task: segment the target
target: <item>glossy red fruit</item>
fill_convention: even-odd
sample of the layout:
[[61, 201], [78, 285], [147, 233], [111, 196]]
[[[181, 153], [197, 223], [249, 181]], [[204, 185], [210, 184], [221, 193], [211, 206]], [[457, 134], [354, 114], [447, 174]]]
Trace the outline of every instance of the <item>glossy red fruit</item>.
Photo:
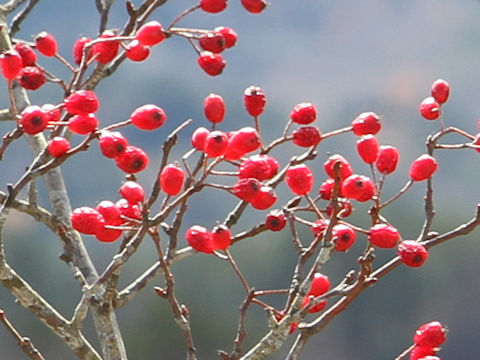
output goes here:
[[76, 115], [70, 118], [69, 123], [68, 121], [68, 126], [71, 131], [76, 134], [85, 135], [89, 134], [94, 131], [95, 131], [99, 124], [97, 117], [93, 114], [89, 114], [83, 115]]
[[213, 253], [214, 249], [213, 243], [212, 236], [211, 232], [204, 227], [199, 225], [193, 225], [187, 230], [185, 234], [185, 238], [189, 245], [195, 250], [199, 252], [207, 253], [208, 254]]
[[265, 225], [269, 230], [274, 231], [280, 231], [285, 227], [286, 223], [286, 218], [282, 210], [276, 209], [271, 211], [270, 211], [268, 215], [266, 216]]
[[48, 122], [51, 123], [58, 122], [60, 119], [61, 115], [61, 111], [59, 107], [55, 105], [46, 103], [48, 104], [42, 104], [41, 108], [48, 116]]
[[244, 8], [249, 12], [254, 14], [258, 14], [262, 12], [268, 5], [268, 3], [263, 0], [241, 0], [241, 2]]
[[242, 154], [246, 154], [256, 150], [260, 147], [260, 138], [257, 130], [251, 127], [243, 127], [233, 133], [228, 142], [228, 146]]
[[[323, 182], [320, 187], [319, 192], [320, 198], [321, 198], [328, 201], [332, 199], [333, 189], [334, 189], [335, 181], [333, 178], [329, 178]], [[337, 196], [340, 197], [342, 196], [341, 191], [341, 187], [339, 187]]]
[[410, 178], [414, 181], [422, 181], [430, 178], [433, 174], [438, 168], [438, 164], [435, 158], [427, 154], [424, 154], [419, 157], [412, 163], [410, 168], [409, 173]]
[[137, 61], [137, 62], [145, 60], [149, 55], [150, 53], [150, 47], [146, 45], [141, 44], [138, 40], [133, 40], [126, 46], [126, 50], [125, 54], [127, 58], [133, 61]]
[[400, 239], [400, 235], [397, 229], [390, 225], [381, 223], [375, 225], [370, 228], [368, 237], [370, 242], [374, 245], [380, 248], [394, 248]]
[[[121, 216], [126, 218], [128, 219], [137, 220], [141, 220], [142, 214], [142, 212], [139, 206], [140, 205], [134, 204], [123, 198], [118, 200], [115, 204], [115, 205], [120, 211], [121, 212]], [[129, 222], [125, 220], [127, 223]]]
[[210, 132], [209, 130], [204, 127], [198, 127], [193, 133], [191, 139], [191, 143], [194, 148], [201, 151], [204, 151], [205, 141]]
[[392, 173], [396, 169], [398, 162], [399, 158], [399, 154], [398, 149], [394, 147], [389, 145], [385, 145], [379, 147], [378, 157], [376, 161], [376, 167], [380, 173], [386, 175]]
[[218, 123], [222, 122], [225, 116], [226, 110], [226, 106], [223, 98], [219, 95], [211, 93], [204, 99], [203, 103], [203, 107], [204, 113], [206, 117], [210, 122], [214, 123]]
[[239, 178], [248, 178], [250, 177], [255, 178], [261, 181], [269, 179], [273, 177], [277, 173], [278, 169], [278, 162], [272, 157], [268, 155], [252, 155], [247, 159], [242, 162], [239, 167]]
[[215, 226], [211, 233], [212, 235], [212, 241], [214, 250], [224, 250], [228, 248], [231, 244], [231, 239], [232, 237], [230, 229], [227, 226], [223, 225], [219, 225]]
[[117, 240], [122, 236], [123, 230], [119, 229], [108, 228], [106, 225], [109, 225], [105, 223], [105, 225], [101, 227], [96, 231], [95, 235], [96, 239], [102, 242], [113, 242]]
[[216, 27], [214, 30], [215, 33], [219, 33], [223, 35], [225, 40], [225, 47], [228, 48], [235, 46], [238, 36], [236, 32], [231, 28], [230, 27], [226, 27], [220, 26], [222, 27]]
[[109, 30], [105, 30], [99, 38], [107, 41], [96, 42], [93, 46], [92, 52], [95, 57], [96, 61], [102, 64], [106, 64], [113, 60], [117, 54], [120, 44], [120, 42], [116, 40], [107, 40], [115, 37], [117, 35], [113, 31]]
[[309, 124], [315, 121], [317, 116], [317, 111], [315, 106], [311, 103], [303, 102], [305, 103], [300, 103], [296, 105], [290, 114], [290, 119], [295, 123], [304, 125]]
[[293, 143], [298, 146], [302, 147], [306, 147], [315, 146], [319, 144], [322, 138], [321, 134], [317, 127], [311, 126], [304, 126], [297, 129], [292, 133], [293, 139]]
[[212, 76], [216, 76], [222, 73], [223, 70], [226, 65], [226, 62], [222, 56], [218, 54], [207, 51], [202, 51], [197, 59], [198, 64], [208, 75]]
[[142, 25], [136, 32], [135, 37], [141, 45], [152, 46], [157, 44], [163, 41], [166, 37], [161, 24], [156, 21], [151, 21]]
[[249, 202], [258, 194], [262, 186], [261, 182], [254, 178], [247, 178], [243, 179], [239, 179], [234, 185], [233, 188], [233, 192], [236, 196], [242, 200]]
[[353, 170], [350, 164], [343, 156], [338, 154], [334, 154], [329, 157], [324, 164], [324, 170], [328, 176], [334, 179], [335, 177], [335, 163], [339, 163], [340, 167], [339, 168], [339, 176], [341, 180], [346, 178], [353, 174]]
[[123, 153], [115, 158], [116, 165], [123, 171], [131, 174], [139, 172], [145, 169], [148, 165], [149, 161], [148, 156], [142, 149], [132, 145], [128, 145]]
[[437, 103], [441, 104], [445, 103], [448, 99], [450, 90], [450, 86], [448, 82], [442, 79], [438, 79], [432, 84], [431, 89], [431, 94]]
[[21, 70], [23, 65], [23, 61], [19, 53], [12, 49], [13, 50], [8, 50], [4, 52], [0, 55], [0, 70], [3, 76], [8, 80], [12, 80], [16, 78]]
[[[74, 61], [77, 65], [80, 65], [83, 56], [83, 52], [86, 44], [88, 44], [91, 40], [90, 38], [86, 37], [83, 36], [76, 40], [74, 44], [72, 52]], [[91, 59], [94, 55], [92, 49], [93, 48], [89, 48], [86, 53], [87, 61]]]
[[356, 238], [356, 234], [354, 230], [350, 226], [342, 224], [336, 224], [332, 229], [332, 241], [334, 242], [336, 251], [347, 251], [355, 242]]
[[355, 135], [359, 136], [371, 134], [374, 135], [379, 132], [381, 128], [380, 117], [376, 113], [372, 112], [366, 112], [361, 114], [356, 118], [352, 122], [353, 131]]
[[427, 97], [420, 103], [419, 107], [419, 111], [422, 117], [423, 117], [428, 120], [433, 120], [437, 119], [440, 115], [440, 104], [432, 97]]
[[378, 141], [375, 136], [371, 135], [366, 135], [358, 139], [356, 143], [357, 152], [364, 162], [368, 164], [373, 164], [377, 160], [379, 153], [379, 145]]
[[210, 13], [218, 13], [224, 10], [227, 6], [227, 0], [200, 0], [200, 6], [203, 11]]
[[414, 342], [417, 346], [424, 347], [436, 348], [443, 344], [446, 340], [446, 335], [447, 331], [446, 327], [442, 325], [439, 321], [433, 321], [428, 323], [424, 324], [417, 329], [414, 336]]
[[119, 190], [119, 194], [130, 203], [133, 204], [143, 203], [145, 196], [145, 192], [143, 186], [138, 183], [134, 181], [126, 181], [120, 186]]
[[159, 176], [159, 180], [162, 191], [163, 191], [169, 195], [174, 196], [180, 193], [181, 189], [182, 190], [185, 178], [185, 174], [184, 170], [175, 164], [167, 164], [162, 170]]
[[[425, 358], [426, 357], [434, 356], [436, 354], [436, 350], [435, 348], [425, 347], [415, 346], [410, 353], [410, 355], [409, 360], [421, 360]], [[432, 359], [427, 359], [430, 360]]]
[[55, 55], [57, 53], [58, 47], [57, 41], [53, 35], [44, 31], [42, 32], [41, 32], [35, 36], [35, 45], [37, 50], [43, 55], [47, 57], [51, 57]]
[[14, 45], [14, 50], [18, 52], [22, 59], [23, 67], [30, 66], [35, 66], [37, 58], [37, 56], [35, 52], [32, 48], [32, 47], [25, 43], [19, 42]]
[[324, 294], [325, 293], [330, 289], [331, 285], [328, 276], [325, 275], [321, 273], [318, 272], [314, 274], [314, 276], [308, 294], [317, 297]]
[[50, 155], [56, 158], [63, 156], [71, 147], [70, 143], [67, 139], [63, 137], [57, 136], [52, 139], [48, 142], [47, 149]]
[[108, 200], [104, 200], [97, 204], [95, 208], [103, 217], [105, 221], [105, 224], [117, 226], [122, 224], [123, 220], [121, 217], [122, 214], [120, 210], [116, 205], [116, 204]]
[[412, 240], [406, 240], [402, 242], [398, 245], [397, 252], [399, 256], [401, 261], [406, 265], [410, 267], [419, 267], [424, 264], [428, 257], [428, 252], [425, 246], [416, 241]]
[[314, 178], [313, 174], [309, 167], [303, 164], [292, 166], [288, 169], [286, 173], [285, 180], [288, 186], [293, 193], [297, 195], [304, 195], [310, 192], [313, 186]]
[[22, 126], [24, 132], [28, 134], [33, 135], [41, 132], [47, 128], [49, 117], [47, 113], [42, 109], [38, 106], [33, 105], [27, 107], [22, 111], [21, 116], [20, 123]]
[[361, 175], [356, 174], [352, 174], [342, 182], [341, 187], [341, 192], [343, 196], [349, 199], [352, 199], [363, 202], [370, 200], [373, 196], [375, 192], [375, 186], [372, 180], [368, 177]]
[[81, 233], [86, 234], [92, 235], [96, 233], [104, 224], [104, 219], [102, 215], [96, 210], [92, 208], [88, 207], [81, 207], [76, 209], [72, 212], [71, 219], [72, 227]]
[[70, 114], [75, 115], [84, 115], [96, 112], [98, 110], [99, 104], [98, 98], [94, 92], [89, 90], [80, 90], [73, 93], [67, 97], [64, 101], [65, 108]]
[[155, 105], [151, 104], [147, 104], [136, 108], [130, 116], [130, 121], [131, 119], [133, 125], [140, 129], [145, 130], [153, 130], [158, 128], [162, 126], [166, 122], [167, 118], [165, 111], [161, 108]]
[[222, 33], [216, 32], [211, 32], [204, 34], [200, 37], [198, 41], [200, 46], [203, 50], [212, 52], [213, 53], [221, 53], [226, 47], [226, 43], [225, 38]]
[[247, 111], [251, 116], [258, 116], [262, 114], [264, 110], [266, 103], [266, 97], [264, 91], [260, 88], [256, 86], [251, 86], [244, 90], [244, 104]]
[[216, 131], [212, 131], [206, 136], [203, 150], [208, 157], [215, 157], [222, 156], [225, 152], [227, 148], [229, 139], [227, 134], [219, 130], [214, 130]]
[[317, 219], [311, 226], [311, 230], [313, 235], [316, 237], [323, 235], [324, 231], [327, 229], [329, 222], [328, 220], [321, 219]]
[[103, 155], [109, 158], [115, 158], [123, 153], [128, 145], [127, 139], [119, 132], [102, 131], [99, 137], [99, 143], [100, 149]]
[[273, 188], [269, 186], [261, 186], [260, 190], [258, 192], [253, 198], [250, 202], [253, 208], [257, 209], [258, 210], [265, 210], [271, 207], [276, 203], [277, 199], [277, 197], [275, 192]]
[[31, 90], [36, 90], [46, 83], [46, 78], [43, 70], [35, 66], [26, 66], [28, 67], [23, 67], [20, 71], [18, 75], [18, 81], [21, 86], [26, 89]]

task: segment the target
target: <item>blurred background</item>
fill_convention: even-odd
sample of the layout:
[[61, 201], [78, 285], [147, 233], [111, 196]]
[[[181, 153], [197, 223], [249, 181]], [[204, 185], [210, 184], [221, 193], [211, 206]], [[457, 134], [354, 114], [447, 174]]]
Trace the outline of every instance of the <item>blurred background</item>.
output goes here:
[[[299, 102], [313, 102], [319, 111], [317, 125], [323, 133], [346, 126], [360, 113], [373, 110], [381, 115], [383, 128], [378, 137], [381, 143], [395, 145], [402, 155], [398, 169], [385, 184], [385, 199], [396, 193], [407, 180], [410, 163], [425, 151], [426, 137], [440, 128], [437, 122], [423, 120], [417, 111], [419, 102], [429, 94], [431, 82], [441, 77], [451, 84], [451, 95], [443, 110], [446, 126], [456, 126], [475, 134], [480, 113], [480, 50], [479, 1], [417, 0], [389, 1], [275, 1], [259, 16], [247, 13], [237, 0], [230, 0], [227, 10], [215, 16], [198, 11], [184, 19], [178, 26], [211, 29], [221, 25], [233, 27], [239, 36], [237, 46], [223, 53], [228, 64], [221, 77], [208, 77], [197, 65], [195, 52], [184, 38], [173, 38], [153, 48], [150, 57], [142, 63], [125, 62], [114, 75], [101, 82], [96, 91], [102, 103], [98, 115], [103, 126], [127, 119], [135, 108], [149, 102], [163, 107], [168, 115], [167, 125], [149, 134], [130, 127], [122, 130], [132, 144], [144, 147], [152, 163], [137, 179], [149, 190], [155, 178], [165, 136], [181, 122], [191, 117], [195, 123], [183, 132], [171, 159], [179, 159], [189, 144], [192, 131], [199, 126], [209, 126], [202, 112], [202, 99], [212, 92], [222, 95], [227, 104], [227, 117], [220, 129], [231, 130], [253, 124], [243, 108], [243, 90], [253, 84], [265, 90], [268, 103], [260, 122], [267, 141], [279, 136], [292, 108]], [[306, 347], [301, 359], [374, 360], [393, 359], [411, 344], [416, 327], [436, 319], [450, 327], [449, 337], [439, 355], [444, 359], [479, 359], [480, 352], [476, 343], [480, 328], [480, 281], [477, 275], [480, 252], [477, 231], [432, 249], [427, 263], [420, 270], [401, 267], [364, 293]], [[246, 295], [228, 263], [201, 253], [172, 266], [177, 282], [178, 297], [190, 310], [194, 338], [200, 359], [215, 359], [217, 349], [230, 351], [236, 332], [239, 306]], [[10, 264], [69, 319], [81, 293], [67, 266], [57, 259], [62, 250], [57, 238], [27, 217], [13, 212], [4, 230], [5, 251]], [[164, 285], [161, 276], [117, 313], [130, 359], [185, 359], [184, 338], [172, 319], [167, 303], [155, 295], [151, 287]], [[435, 177], [435, 230], [441, 233], [472, 219], [480, 197], [478, 152], [468, 150], [436, 152], [440, 167]], [[259, 290], [287, 287], [296, 259], [287, 229], [279, 233], [266, 233], [233, 246], [232, 253], [250, 284]], [[57, 37], [60, 53], [70, 61], [73, 42], [82, 35], [96, 37], [98, 29], [98, 17], [93, 0], [41, 0], [16, 37], [28, 40], [44, 29]], [[96, 145], [87, 152], [80, 154], [61, 166], [74, 207], [92, 206], [104, 199], [116, 201], [118, 188], [124, 177], [111, 160], [102, 157]], [[2, 287], [0, 291], [0, 306], [21, 333], [30, 337], [47, 359], [74, 359], [73, 354]], [[415, 184], [407, 194], [385, 210], [385, 216], [400, 230], [404, 239], [416, 237], [422, 227], [424, 184]], [[233, 197], [210, 190], [193, 197], [183, 227], [199, 223], [211, 229], [237, 203]], [[340, 153], [349, 159], [357, 173], [370, 174], [355, 152], [355, 136], [348, 134], [322, 141], [317, 158], [309, 164], [316, 173], [315, 190], [325, 178], [322, 167], [328, 153]], [[9, 148], [1, 165], [0, 182], [3, 192], [8, 182], [15, 182], [32, 159], [24, 140], [18, 140]], [[365, 246], [365, 238], [361, 235], [349, 253], [336, 254], [323, 270], [335, 284], [343, 278]], [[147, 240], [121, 273], [121, 285], [126, 286], [155, 261], [154, 246]], [[248, 316], [246, 348], [257, 342], [267, 329], [265, 311], [252, 306]], [[86, 245], [100, 273], [118, 248], [118, 243], [105, 244], [85, 236]], [[169, 1], [151, 16], [166, 26], [181, 12], [194, 5], [194, 1]], [[4, 328], [0, 327], [0, 359], [21, 360], [26, 358]], [[49, 83], [37, 92], [30, 92], [32, 104], [60, 103], [63, 95], [55, 85]], [[122, 28], [127, 18], [124, 1], [118, 0], [113, 7], [108, 28]], [[237, 233], [262, 220], [268, 211], [248, 210], [233, 231]], [[69, 72], [55, 61], [39, 56], [39, 62], [58, 77], [69, 79]], [[351, 222], [368, 228], [367, 204], [356, 204]], [[286, 146], [283, 151], [274, 153], [284, 165], [295, 148]], [[377, 251], [377, 266], [394, 256], [393, 251]], [[96, 344], [94, 329], [88, 318], [85, 335]], [[293, 338], [271, 359], [284, 359]], [[278, 189], [280, 201], [288, 199], [289, 190], [282, 184]], [[265, 298], [267, 302], [281, 308], [283, 298]], [[8, 105], [5, 82], [0, 106]], [[11, 129], [11, 124], [0, 124], [2, 134]], [[309, 229], [302, 229], [301, 237], [310, 237]], [[48, 206], [43, 194], [39, 203]], [[451, 142], [464, 140], [452, 137]]]

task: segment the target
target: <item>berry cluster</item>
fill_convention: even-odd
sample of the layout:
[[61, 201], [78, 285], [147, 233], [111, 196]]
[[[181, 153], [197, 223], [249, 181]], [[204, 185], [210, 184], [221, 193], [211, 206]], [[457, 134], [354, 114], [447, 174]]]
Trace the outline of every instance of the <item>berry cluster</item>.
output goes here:
[[424, 324], [417, 329], [414, 336], [414, 345], [410, 353], [410, 360], [441, 360], [436, 353], [440, 350], [440, 346], [446, 341], [447, 328], [438, 321], [432, 321]]

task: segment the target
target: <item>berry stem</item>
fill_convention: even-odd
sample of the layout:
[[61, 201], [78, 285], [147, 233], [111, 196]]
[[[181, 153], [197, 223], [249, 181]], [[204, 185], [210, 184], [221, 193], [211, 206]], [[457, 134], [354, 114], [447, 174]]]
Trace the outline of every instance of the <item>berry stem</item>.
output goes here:
[[200, 4], [198, 4], [184, 11], [176, 17], [168, 27], [167, 26], [166, 32], [168, 32], [181, 20], [186, 16], [191, 13], [201, 8]]
[[379, 210], [382, 209], [390, 204], [396, 200], [406, 192], [410, 187], [413, 183], [413, 180], [410, 179], [398, 193], [388, 200], [383, 203], [379, 206]]

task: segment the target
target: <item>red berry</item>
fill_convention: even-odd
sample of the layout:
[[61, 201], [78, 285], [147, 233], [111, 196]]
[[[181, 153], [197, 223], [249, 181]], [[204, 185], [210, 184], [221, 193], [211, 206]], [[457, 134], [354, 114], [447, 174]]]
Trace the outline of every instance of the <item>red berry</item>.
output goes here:
[[205, 151], [204, 150], [205, 141], [210, 132], [209, 130], [204, 127], [199, 127], [193, 132], [191, 140], [191, 143], [194, 148], [201, 151]]
[[422, 117], [423, 117], [428, 120], [433, 120], [437, 119], [440, 115], [440, 104], [432, 97], [427, 97], [420, 103], [419, 107], [419, 111]]
[[[343, 199], [339, 199], [338, 202], [340, 209], [338, 213], [337, 212], [337, 216], [344, 218], [350, 216], [353, 210], [353, 207], [350, 201], [348, 200]], [[325, 211], [326, 209], [327, 216], [331, 217], [333, 213], [333, 208], [332, 203], [329, 203], [326, 208]]]
[[380, 146], [379, 149], [378, 157], [376, 161], [376, 166], [379, 172], [385, 175], [393, 172], [396, 168], [398, 163], [399, 157], [399, 153], [397, 149], [392, 146], [386, 145], [384, 146]]
[[212, 234], [204, 227], [198, 225], [194, 225], [188, 229], [185, 234], [185, 237], [190, 246], [195, 250], [199, 252], [207, 253], [208, 254], [213, 253], [214, 249], [213, 245]]
[[321, 236], [327, 228], [329, 223], [329, 221], [322, 219], [317, 219], [311, 226], [311, 230], [314, 236], [317, 237]]
[[29, 106], [22, 111], [21, 116], [20, 124], [21, 124], [24, 132], [28, 134], [33, 135], [41, 132], [47, 127], [49, 118], [48, 114], [42, 109], [38, 106], [32, 105], [34, 106]]
[[297, 129], [292, 133], [293, 137], [293, 141], [297, 146], [304, 147], [308, 147], [318, 145], [322, 139], [320, 131], [316, 127], [312, 126], [304, 126]]
[[155, 105], [148, 104], [137, 108], [133, 112], [130, 116], [130, 121], [131, 119], [133, 125], [140, 129], [145, 130], [153, 130], [158, 128], [162, 126], [167, 120], [167, 116], [163, 109]]
[[203, 11], [210, 13], [218, 13], [224, 10], [227, 6], [227, 0], [200, 0], [200, 6]]
[[258, 14], [262, 12], [268, 5], [264, 0], [241, 0], [241, 2], [244, 8], [249, 12], [254, 14]]
[[95, 209], [102, 215], [105, 221], [105, 224], [118, 226], [122, 224], [123, 220], [121, 217], [122, 214], [120, 210], [116, 205], [116, 204], [111, 201], [107, 200], [103, 200], [97, 205]]
[[35, 66], [35, 65], [37, 58], [36, 54], [32, 48], [27, 44], [25, 43], [20, 42], [16, 44], [15, 44], [14, 48], [22, 58], [23, 67], [30, 66]]
[[248, 178], [250, 177], [255, 178], [261, 181], [266, 180], [271, 178], [275, 175], [278, 170], [279, 165], [277, 161], [272, 157], [268, 155], [252, 155], [247, 159], [242, 162], [239, 167], [239, 178]]
[[[477, 135], [472, 143], [472, 145], [480, 146], [480, 134], [477, 134]], [[474, 147], [475, 151], [480, 153], [480, 147]]]
[[341, 155], [337, 154], [330, 156], [324, 164], [324, 170], [328, 176], [334, 179], [335, 177], [335, 173], [334, 169], [336, 163], [340, 163], [339, 174], [340, 179], [342, 180], [348, 177], [353, 174], [352, 168], [349, 162]]
[[251, 127], [243, 127], [232, 134], [228, 141], [228, 147], [235, 151], [242, 154], [246, 154], [253, 151], [257, 150], [260, 146], [260, 138], [257, 130]]
[[258, 192], [253, 198], [250, 202], [253, 208], [260, 210], [264, 210], [269, 208], [274, 205], [277, 200], [277, 197], [275, 192], [273, 188], [269, 186], [262, 186]]
[[[410, 354], [410, 360], [422, 360], [423, 358], [432, 356], [436, 354], [436, 352], [435, 348], [425, 347], [415, 346], [412, 350]], [[427, 359], [430, 360], [432, 359]]]
[[174, 164], [167, 164], [162, 170], [159, 176], [159, 180], [160, 184], [162, 190], [169, 195], [174, 196], [180, 193], [184, 183], [185, 178], [185, 174], [184, 170], [179, 167], [178, 165]]
[[223, 70], [226, 65], [226, 62], [222, 56], [218, 54], [207, 51], [202, 51], [200, 55], [197, 60], [198, 65], [209, 75], [214, 76], [221, 74]]
[[316, 297], [320, 296], [324, 294], [330, 289], [331, 285], [328, 276], [325, 275], [321, 273], [315, 273], [309, 290], [308, 295], [312, 295]]
[[[316, 313], [321, 311], [327, 306], [327, 302], [326, 300], [322, 300], [308, 310], [309, 313]], [[303, 300], [301, 306], [303, 308], [307, 307], [311, 304], [309, 303], [315, 299], [315, 297], [311, 295], [307, 295]]]
[[355, 242], [356, 238], [356, 234], [354, 230], [350, 226], [342, 224], [336, 224], [332, 229], [332, 241], [334, 242], [336, 251], [347, 251]]
[[381, 223], [382, 224], [377, 224], [371, 227], [369, 231], [369, 241], [374, 245], [380, 248], [394, 248], [400, 239], [400, 235], [397, 229], [393, 226]]
[[142, 45], [151, 46], [158, 44], [166, 38], [166, 36], [160, 23], [156, 21], [151, 21], [142, 25], [137, 31], [135, 35], [136, 40]]
[[35, 41], [36, 49], [43, 55], [47, 57], [51, 57], [55, 55], [57, 53], [58, 47], [57, 41], [53, 35], [43, 31], [35, 36]]
[[430, 178], [433, 174], [438, 168], [438, 164], [435, 159], [435, 158], [427, 154], [424, 154], [419, 157], [412, 163], [410, 168], [409, 173], [410, 178], [414, 181], [422, 181]]
[[312, 103], [298, 103], [290, 113], [290, 119], [295, 123], [304, 125], [309, 124], [315, 121], [317, 116], [317, 111], [315, 107]]
[[133, 40], [126, 46], [126, 50], [125, 54], [127, 58], [133, 61], [137, 61], [137, 62], [145, 60], [148, 57], [150, 53], [150, 47], [146, 45], [141, 44], [138, 40]]
[[56, 158], [63, 156], [71, 147], [69, 142], [66, 138], [58, 136], [50, 140], [47, 146], [47, 149], [50, 155]]
[[130, 203], [133, 204], [143, 203], [145, 196], [145, 192], [143, 186], [138, 183], [134, 181], [126, 181], [120, 186], [119, 190], [119, 194]]
[[410, 267], [419, 267], [423, 265], [428, 258], [428, 254], [427, 250], [424, 245], [421, 244], [416, 241], [412, 240], [406, 240], [402, 242], [398, 245], [397, 252], [399, 256], [401, 261], [405, 264]]
[[[72, 52], [73, 52], [73, 59], [78, 66], [81, 62], [83, 55], [83, 51], [85, 47], [85, 45], [89, 43], [91, 39], [87, 37], [81, 37], [75, 41]], [[94, 55], [90, 47], [87, 51], [86, 55], [87, 57], [87, 61], [91, 59]]]
[[233, 47], [236, 43], [238, 37], [237, 33], [231, 28], [229, 27], [225, 27], [221, 26], [223, 27], [216, 27], [214, 30], [215, 33], [219, 33], [223, 35], [225, 40], [225, 48], [229, 48]]
[[373, 196], [375, 192], [375, 186], [372, 180], [365, 176], [356, 174], [352, 174], [342, 182], [341, 187], [341, 192], [343, 196], [347, 198], [352, 199], [363, 202], [370, 200]]
[[102, 33], [101, 37], [99, 38], [107, 41], [96, 42], [93, 46], [92, 52], [95, 57], [96, 55], [96, 61], [102, 64], [106, 64], [113, 60], [117, 54], [120, 45], [119, 41], [115, 40], [108, 41], [107, 39], [115, 37], [117, 35], [113, 31], [107, 30]]
[[93, 114], [89, 114], [83, 115], [76, 115], [70, 118], [68, 124], [70, 131], [76, 134], [85, 135], [90, 134], [91, 132], [95, 131], [99, 124], [97, 117]]
[[428, 355], [426, 356], [425, 356], [419, 359], [420, 360], [441, 360], [441, 358], [437, 356]]
[[116, 165], [123, 171], [127, 173], [135, 173], [139, 172], [143, 170], [148, 166], [149, 160], [147, 154], [141, 149], [137, 147], [132, 145], [128, 145], [123, 153], [115, 158]]
[[297, 195], [304, 195], [311, 191], [313, 186], [314, 178], [313, 174], [309, 167], [303, 164], [299, 164], [291, 167], [287, 169], [285, 180], [288, 186], [293, 193]]
[[18, 75], [18, 80], [20, 85], [24, 88], [30, 90], [35, 90], [39, 88], [46, 82], [46, 78], [44, 72], [39, 68], [35, 66], [28, 66], [21, 69]]
[[97, 230], [94, 235], [95, 235], [96, 239], [102, 242], [112, 242], [120, 238], [123, 232], [124, 231], [120, 229], [116, 229], [108, 228], [104, 225]]
[[102, 131], [99, 138], [99, 143], [100, 149], [103, 155], [109, 158], [114, 158], [118, 156], [123, 153], [128, 145], [126, 138], [119, 132]]
[[226, 47], [226, 43], [225, 38], [222, 33], [216, 32], [210, 32], [203, 35], [199, 38], [199, 44], [202, 49], [206, 51], [209, 51], [213, 53], [221, 53]]
[[422, 347], [427, 347], [434, 348], [438, 347], [445, 342], [447, 330], [439, 321], [433, 321], [428, 323], [424, 324], [417, 329], [414, 336], [414, 341], [417, 346]]
[[211, 235], [212, 233], [212, 238], [213, 248], [216, 250], [224, 250], [228, 248], [231, 244], [231, 232], [229, 228], [227, 226], [223, 225], [218, 225], [212, 230]]
[[250, 202], [255, 197], [256, 197], [262, 187], [261, 182], [254, 178], [246, 178], [244, 179], [240, 179], [234, 184], [233, 189], [233, 193], [239, 198], [245, 201]]
[[64, 101], [65, 107], [68, 112], [73, 115], [85, 115], [96, 112], [99, 106], [99, 102], [97, 96], [93, 91], [87, 90], [80, 90], [73, 93], [67, 97]]
[[227, 148], [229, 140], [228, 135], [223, 132], [219, 130], [216, 130], [211, 132], [206, 136], [203, 150], [208, 157], [215, 157], [222, 156], [225, 152]]
[[142, 212], [140, 208], [137, 204], [130, 203], [127, 199], [122, 198], [118, 200], [115, 204], [116, 207], [120, 210], [122, 217], [124, 217], [128, 219], [139, 220], [140, 220], [142, 216]]
[[271, 211], [270, 212], [267, 216], [265, 221], [265, 225], [269, 230], [274, 231], [279, 231], [283, 229], [285, 227], [286, 223], [286, 219], [284, 214], [281, 210], [277, 209]]
[[251, 116], [258, 116], [262, 114], [264, 110], [266, 103], [266, 97], [264, 92], [261, 88], [254, 86], [249, 86], [244, 92], [244, 104], [247, 111]]
[[357, 152], [364, 162], [368, 164], [373, 164], [377, 160], [379, 152], [379, 144], [377, 139], [372, 135], [366, 135], [358, 139], [356, 143]]
[[379, 132], [381, 128], [380, 118], [376, 113], [372, 112], [366, 112], [361, 114], [356, 118], [352, 122], [353, 131], [355, 135], [359, 136], [371, 134], [373, 135]]
[[0, 55], [0, 69], [3, 76], [8, 80], [12, 80], [16, 78], [23, 66], [23, 61], [21, 57], [18, 52], [12, 49], [13, 50], [8, 50], [4, 52]]
[[226, 106], [224, 101], [222, 97], [218, 95], [212, 93], [205, 98], [203, 103], [203, 107], [204, 113], [206, 117], [210, 122], [214, 123], [218, 123], [222, 122], [225, 116], [226, 110]]
[[[332, 199], [332, 195], [335, 183], [335, 181], [333, 178], [329, 178], [323, 182], [320, 187], [319, 192], [320, 198], [324, 199], [325, 200], [330, 200]], [[338, 188], [339, 192], [338, 197], [342, 196], [341, 192], [341, 188]]]
[[72, 212], [71, 219], [72, 227], [80, 233], [94, 235], [104, 224], [104, 219], [102, 215], [96, 210], [92, 208], [88, 207], [81, 207], [76, 209]]
[[431, 90], [431, 94], [437, 103], [441, 104], [445, 103], [448, 99], [449, 95], [450, 87], [448, 82], [442, 79], [437, 79], [432, 85]]

